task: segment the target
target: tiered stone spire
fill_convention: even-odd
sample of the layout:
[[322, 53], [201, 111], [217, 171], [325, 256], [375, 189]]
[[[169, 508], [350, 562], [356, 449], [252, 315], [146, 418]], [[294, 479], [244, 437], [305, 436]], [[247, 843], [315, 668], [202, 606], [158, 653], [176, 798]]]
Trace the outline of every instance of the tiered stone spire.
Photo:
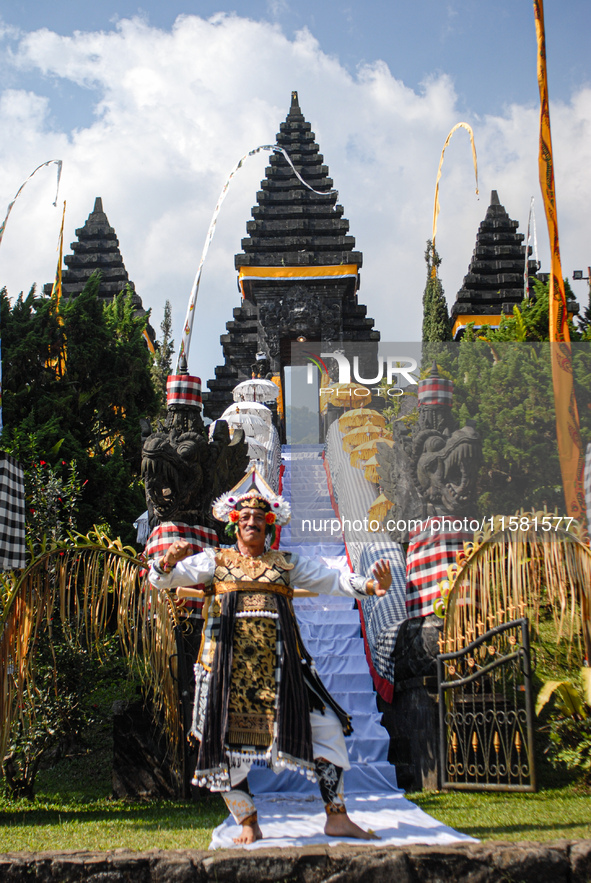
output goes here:
[[[503, 314], [511, 314], [515, 305], [519, 305], [524, 297], [524, 281], [525, 255], [524, 234], [517, 233], [518, 222], [510, 219], [505, 209], [500, 203], [497, 192], [493, 190], [491, 194], [491, 203], [480, 225], [470, 266], [451, 311], [454, 340], [461, 336], [466, 326], [472, 322], [477, 326], [489, 325], [498, 326]], [[535, 261], [528, 260], [528, 278], [535, 277], [538, 268]]]
[[[253, 221], [247, 223], [248, 237], [242, 240], [243, 253], [235, 256], [235, 268], [274, 266], [303, 266], [351, 264], [361, 267], [363, 255], [355, 249], [355, 238], [348, 235], [349, 223], [343, 216], [343, 207], [336, 204], [338, 196], [323, 160], [310, 125], [305, 119], [299, 106], [297, 92], [292, 92], [290, 111], [277, 136], [277, 145], [285, 150], [300, 175], [313, 189], [327, 195], [317, 195], [303, 185], [280, 152], [270, 156], [270, 164], [257, 196], [257, 204], [252, 210]], [[245, 292], [250, 289], [249, 282], [244, 282]]]
[[[75, 297], [80, 294], [93, 272], [100, 271], [101, 279], [98, 294], [101, 299], [109, 301], [127, 286], [133, 291], [132, 299], [136, 314], [145, 315], [141, 299], [135, 291], [134, 283], [130, 281], [120, 252], [118, 239], [103, 209], [101, 197], [96, 197], [94, 207], [83, 227], [76, 229], [77, 241], [70, 243], [73, 253], [65, 256], [64, 261], [67, 268], [62, 275], [62, 296], [67, 299]], [[52, 282], [44, 286], [45, 295], [51, 294]], [[153, 329], [149, 328], [152, 340], [154, 339]]]
[[366, 308], [357, 301], [362, 254], [357, 251], [336, 192], [310, 126], [301, 112], [297, 92], [292, 92], [290, 110], [277, 135], [277, 144], [285, 150], [298, 173], [309, 186], [305, 186], [281, 153], [273, 154], [247, 226], [248, 236], [242, 240], [242, 252], [236, 255], [235, 262], [244, 299], [241, 307], [234, 309], [234, 319], [226, 325], [228, 333], [220, 337], [226, 362], [216, 369], [216, 378], [208, 383], [210, 392], [204, 395], [206, 414], [215, 419], [232, 400], [231, 391], [236, 382], [251, 376], [251, 368], [258, 353], [268, 361], [271, 372], [281, 374], [285, 366], [290, 364], [291, 343], [299, 338], [309, 342], [379, 341], [379, 333], [373, 329], [373, 320], [366, 317]]

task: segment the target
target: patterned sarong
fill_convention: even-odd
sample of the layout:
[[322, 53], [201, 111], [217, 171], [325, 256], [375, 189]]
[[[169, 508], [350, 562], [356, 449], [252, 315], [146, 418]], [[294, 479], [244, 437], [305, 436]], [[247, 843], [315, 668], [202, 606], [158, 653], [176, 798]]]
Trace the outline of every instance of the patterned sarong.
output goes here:
[[0, 450], [0, 570], [13, 570], [25, 568], [25, 504], [24, 475], [22, 467], [16, 459]]
[[[192, 526], [182, 522], [164, 522], [156, 527], [151, 533], [147, 541], [145, 550], [148, 561], [164, 555], [171, 543], [178, 539], [186, 540], [191, 546], [191, 554], [197, 554], [207, 547], [217, 547], [219, 543], [217, 535], [212, 529], [199, 525]], [[202, 618], [203, 599], [197, 598], [188, 598], [183, 601], [183, 609], [188, 616]], [[187, 587], [202, 589], [203, 586], [192, 585]]]
[[432, 532], [431, 523], [441, 523], [442, 518], [435, 518], [423, 523], [424, 530], [411, 532], [407, 556], [407, 583], [406, 606], [408, 618], [426, 616], [433, 613], [433, 603], [440, 595], [439, 583], [448, 577], [448, 567], [456, 561], [456, 552], [463, 550], [463, 543], [473, 540], [473, 534], [465, 531], [444, 531], [436, 530]]

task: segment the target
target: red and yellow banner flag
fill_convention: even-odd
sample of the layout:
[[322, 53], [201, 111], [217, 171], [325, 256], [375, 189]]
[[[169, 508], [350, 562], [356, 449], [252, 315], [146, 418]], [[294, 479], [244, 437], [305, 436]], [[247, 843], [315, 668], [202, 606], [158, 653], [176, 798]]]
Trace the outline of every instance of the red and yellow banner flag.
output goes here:
[[580, 433], [578, 412], [574, 388], [570, 339], [567, 321], [567, 305], [560, 256], [548, 93], [543, 0], [533, 0], [538, 48], [537, 69], [540, 98], [539, 175], [549, 233], [551, 254], [551, 266], [549, 290], [549, 330], [555, 405], [558, 449], [567, 514], [579, 520], [585, 527], [586, 517], [583, 482], [584, 474], [584, 454]]

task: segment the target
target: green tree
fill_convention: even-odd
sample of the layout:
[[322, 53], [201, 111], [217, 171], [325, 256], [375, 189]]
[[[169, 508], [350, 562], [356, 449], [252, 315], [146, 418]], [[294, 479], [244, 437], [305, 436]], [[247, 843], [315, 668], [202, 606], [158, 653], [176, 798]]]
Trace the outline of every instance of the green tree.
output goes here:
[[[554, 399], [548, 328], [549, 324], [548, 285], [536, 282], [534, 297], [527, 299], [508, 316], [502, 318], [500, 327], [477, 331], [469, 327], [459, 346], [457, 365], [454, 370], [454, 414], [461, 424], [473, 418], [482, 437], [484, 462], [479, 478], [479, 504], [482, 514], [510, 514], [523, 507], [563, 509], [564, 501], [556, 438]], [[573, 373], [583, 442], [591, 440], [591, 352], [571, 322]]]
[[167, 407], [167, 392], [166, 385], [168, 376], [172, 373], [172, 356], [174, 352], [174, 342], [171, 338], [172, 324], [170, 300], [165, 301], [163, 320], [160, 325], [162, 336], [157, 342], [156, 350], [152, 357], [151, 373], [153, 385], [159, 401], [159, 410], [155, 416], [162, 422], [166, 419]]
[[425, 259], [427, 266], [427, 279], [423, 299], [423, 315], [422, 340], [427, 343], [433, 343], [452, 340], [451, 327], [448, 309], [443, 289], [438, 273], [441, 260], [432, 241], [428, 240], [425, 255]]
[[588, 335], [590, 334], [591, 330], [591, 280], [589, 280], [588, 295], [587, 305], [583, 313], [577, 318], [579, 331], [585, 336], [585, 339], [590, 339]]
[[126, 543], [134, 541], [133, 522], [146, 505], [140, 478], [141, 438], [140, 417], [154, 415], [158, 406], [150, 375], [150, 356], [143, 338], [146, 318], [134, 316], [130, 292], [122, 292], [104, 307], [98, 296], [99, 276], [93, 275], [79, 296], [61, 304], [58, 312], [50, 298], [36, 297], [33, 289], [27, 297], [19, 296], [12, 308], [4, 291], [1, 300], [3, 340], [4, 429], [1, 446], [24, 462], [34, 461], [40, 453], [54, 467], [58, 460], [75, 461], [83, 487], [79, 504], [78, 529], [86, 533], [94, 523], [108, 525], [112, 533], [121, 535]]

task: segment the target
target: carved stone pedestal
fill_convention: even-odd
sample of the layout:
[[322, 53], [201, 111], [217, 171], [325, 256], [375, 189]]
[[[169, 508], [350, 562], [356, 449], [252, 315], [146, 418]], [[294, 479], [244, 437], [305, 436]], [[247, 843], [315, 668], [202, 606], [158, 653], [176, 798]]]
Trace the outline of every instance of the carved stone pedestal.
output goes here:
[[438, 719], [437, 682], [435, 678], [426, 677], [410, 679], [398, 685], [395, 689], [392, 703], [387, 703], [378, 696], [378, 707], [383, 715], [383, 723], [390, 735], [391, 742], [388, 760], [395, 765], [398, 785], [408, 791], [439, 790], [438, 750], [439, 746], [438, 737], [439, 724]]
[[166, 759], [166, 742], [155, 728], [150, 710], [146, 707], [143, 700], [139, 699], [132, 703], [123, 701], [114, 703], [113, 710], [113, 794], [114, 798], [153, 799], [178, 799], [183, 797], [183, 784], [172, 773]]
[[439, 790], [439, 735], [439, 724], [436, 669], [435, 659], [439, 649], [438, 640], [441, 634], [442, 620], [433, 615], [406, 620], [399, 631], [395, 649], [395, 664], [396, 682], [392, 704], [387, 703], [378, 696], [378, 706], [383, 715], [383, 723], [391, 737], [389, 761], [395, 765], [399, 786], [410, 791]]

